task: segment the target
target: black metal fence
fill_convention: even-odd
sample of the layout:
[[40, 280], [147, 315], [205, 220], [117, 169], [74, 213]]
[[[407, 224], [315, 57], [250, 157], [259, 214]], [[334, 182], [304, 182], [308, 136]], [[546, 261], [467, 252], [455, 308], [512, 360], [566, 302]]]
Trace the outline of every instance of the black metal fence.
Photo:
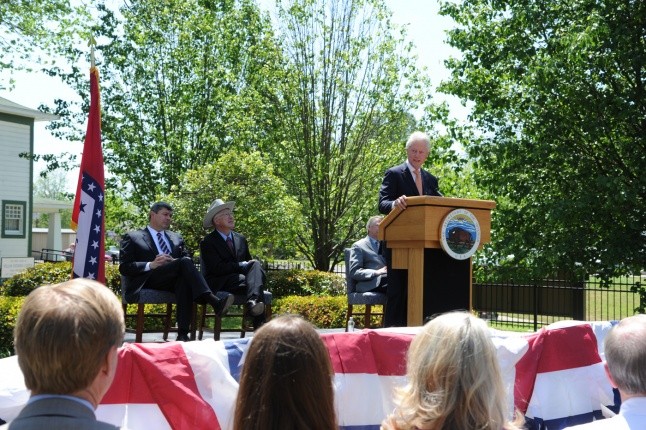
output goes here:
[[[640, 297], [638, 292], [632, 292], [631, 288], [646, 281], [646, 277], [639, 275], [617, 278], [607, 287], [602, 286], [600, 278], [593, 276], [568, 280], [566, 276], [536, 280], [528, 280], [517, 270], [503, 274], [490, 270], [475, 270], [473, 282], [473, 309], [481, 316], [490, 320], [492, 326], [505, 329], [536, 331], [540, 327], [565, 319], [592, 321], [600, 321], [617, 320], [634, 314], [636, 308], [640, 307]], [[311, 265], [301, 262], [271, 261], [263, 263], [266, 270], [311, 269]], [[344, 276], [345, 268], [342, 263], [334, 267], [333, 272]]]
[[633, 287], [644, 282], [641, 274], [613, 279], [609, 286], [602, 286], [601, 280], [595, 276], [589, 276], [584, 279], [565, 280], [561, 279], [543, 279], [535, 281], [516, 282], [512, 279], [481, 282], [476, 278], [473, 282], [473, 307], [481, 316], [490, 320], [491, 325], [506, 328], [536, 330], [542, 326], [564, 319], [595, 321], [617, 320], [634, 314], [636, 309], [640, 307], [640, 297], [638, 292], [633, 291]]

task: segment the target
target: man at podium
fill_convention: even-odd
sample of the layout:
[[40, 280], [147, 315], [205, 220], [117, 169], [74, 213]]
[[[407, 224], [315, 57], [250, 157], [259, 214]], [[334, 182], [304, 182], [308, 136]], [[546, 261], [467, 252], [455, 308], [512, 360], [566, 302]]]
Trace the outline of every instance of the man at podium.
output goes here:
[[[394, 207], [406, 208], [406, 196], [443, 196], [440, 192], [437, 178], [422, 168], [430, 152], [430, 139], [426, 133], [419, 131], [414, 131], [409, 137], [406, 143], [407, 160], [402, 164], [388, 169], [385, 173], [379, 193], [379, 212], [387, 215]], [[387, 261], [388, 277], [387, 293], [388, 301], [385, 312], [385, 326], [407, 326], [407, 272], [403, 270], [393, 270], [391, 262], [391, 251], [386, 247], [382, 247]]]

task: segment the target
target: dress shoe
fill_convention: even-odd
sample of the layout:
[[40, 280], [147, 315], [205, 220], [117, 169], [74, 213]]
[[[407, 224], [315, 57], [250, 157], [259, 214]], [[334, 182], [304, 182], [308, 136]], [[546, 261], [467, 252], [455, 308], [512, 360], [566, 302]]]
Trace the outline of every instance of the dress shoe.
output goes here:
[[176, 341], [187, 342], [191, 341], [188, 335], [189, 334], [183, 334], [181, 333], [177, 335]]
[[227, 298], [219, 299], [216, 297], [214, 302], [211, 302], [211, 304], [217, 317], [222, 317], [230, 306], [233, 304], [234, 298], [234, 294], [230, 294], [225, 297]]
[[258, 316], [264, 313], [265, 309], [264, 303], [258, 301], [254, 299], [250, 299], [252, 300], [248, 300], [246, 304], [248, 313], [252, 316]]

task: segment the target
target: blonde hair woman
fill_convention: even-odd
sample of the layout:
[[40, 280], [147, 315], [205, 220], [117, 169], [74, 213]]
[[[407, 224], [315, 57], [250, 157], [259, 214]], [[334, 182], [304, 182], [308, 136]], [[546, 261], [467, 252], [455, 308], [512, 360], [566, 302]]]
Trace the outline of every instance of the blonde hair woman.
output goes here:
[[396, 409], [382, 424], [381, 430], [510, 430], [522, 428], [523, 417], [518, 414], [513, 422], [508, 420], [507, 399], [495, 350], [486, 323], [466, 312], [451, 312], [437, 317], [425, 325], [420, 333], [414, 338], [408, 351], [407, 370], [408, 384], [396, 393]]

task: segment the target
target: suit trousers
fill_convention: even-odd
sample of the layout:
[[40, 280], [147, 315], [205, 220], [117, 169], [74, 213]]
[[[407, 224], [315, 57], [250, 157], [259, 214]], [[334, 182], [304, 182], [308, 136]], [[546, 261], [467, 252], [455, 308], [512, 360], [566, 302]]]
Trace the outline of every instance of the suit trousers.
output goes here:
[[[259, 302], [264, 302], [264, 294], [263, 289], [265, 282], [265, 273], [262, 269], [261, 264], [257, 261], [251, 261], [245, 268], [243, 273], [235, 273], [219, 278], [218, 284], [221, 286], [220, 291], [224, 291], [236, 294], [246, 294], [247, 300], [253, 299]], [[254, 327], [258, 327], [265, 322], [265, 313], [253, 318], [253, 323]]]
[[195, 266], [192, 260], [188, 257], [181, 257], [170, 262], [153, 270], [146, 283], [145, 288], [174, 292], [177, 300], [177, 315], [178, 333], [185, 334], [189, 333], [192, 314], [192, 303], [195, 302], [201, 303], [205, 301], [204, 296], [212, 292], [206, 282]]

